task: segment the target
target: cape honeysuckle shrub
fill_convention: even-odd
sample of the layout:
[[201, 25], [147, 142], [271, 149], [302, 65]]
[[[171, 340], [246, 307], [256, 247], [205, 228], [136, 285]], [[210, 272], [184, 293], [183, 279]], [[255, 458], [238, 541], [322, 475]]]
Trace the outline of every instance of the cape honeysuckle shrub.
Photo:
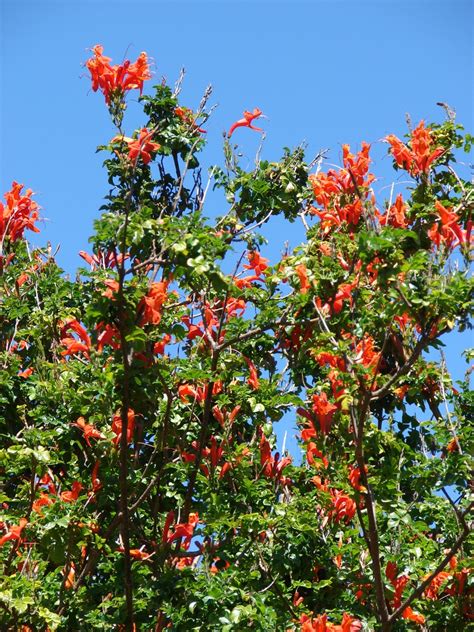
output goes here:
[[[1, 443], [0, 622], [3, 630], [279, 630], [322, 631], [467, 629], [470, 620], [469, 489], [473, 407], [468, 378], [453, 385], [444, 360], [433, 360], [448, 332], [468, 328], [473, 286], [468, 276], [474, 188], [454, 167], [461, 149], [469, 150], [471, 140], [453, 120], [428, 126], [421, 122], [402, 140], [390, 134], [385, 140], [394, 165], [411, 184], [385, 204], [375, 198], [369, 144], [355, 152], [343, 145], [342, 167], [316, 171], [305, 164], [302, 149], [286, 150], [280, 162], [258, 160], [252, 172], [240, 167], [235, 142], [244, 139], [262, 113], [257, 107], [232, 124], [224, 141], [224, 167], [211, 169], [214, 186], [222, 190], [229, 207], [219, 218], [206, 218], [204, 208], [211, 180], [203, 181], [198, 157], [205, 144], [208, 91], [196, 111], [179, 102], [179, 92], [162, 83], [140, 98], [145, 118], [137, 131], [126, 128], [126, 95], [152, 77], [147, 54], [115, 66], [97, 45], [87, 63], [93, 89], [101, 91], [118, 132], [102, 148], [110, 187], [78, 279], [65, 278], [49, 249], [31, 249], [24, 232], [37, 230], [40, 209], [31, 192], [15, 182], [0, 206], [0, 274]], [[279, 261], [269, 261], [260, 252], [267, 220], [278, 215], [304, 224], [306, 241]], [[303, 460], [277, 452], [273, 425], [284, 416], [298, 427]]]

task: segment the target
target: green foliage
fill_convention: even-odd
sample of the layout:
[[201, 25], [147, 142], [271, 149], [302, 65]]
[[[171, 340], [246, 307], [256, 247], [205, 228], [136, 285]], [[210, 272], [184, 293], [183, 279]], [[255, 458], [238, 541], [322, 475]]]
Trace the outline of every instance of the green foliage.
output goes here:
[[[452, 167], [461, 148], [469, 151], [473, 139], [451, 120], [428, 128], [428, 152], [436, 152], [432, 163], [417, 171], [392, 152], [397, 168], [406, 168], [414, 183], [406, 197], [380, 211], [372, 194], [367, 147], [354, 156], [345, 145], [342, 169], [309, 175], [302, 148], [285, 149], [280, 162], [257, 159], [253, 170], [243, 170], [229, 138], [224, 140], [224, 168], [213, 167], [214, 186], [223, 190], [229, 210], [214, 221], [205, 216], [205, 192], [197, 156], [204, 149], [205, 98], [196, 113], [179, 104], [179, 91], [162, 84], [141, 99], [146, 119], [143, 128], [126, 137], [122, 129], [125, 89], [115, 88], [109, 106], [119, 134], [103, 150], [110, 189], [91, 238], [92, 252], [74, 282], [65, 277], [48, 248], [31, 251], [24, 238], [3, 222], [0, 280], [0, 506], [0, 622], [4, 630], [111, 630], [128, 629], [151, 630], [411, 630], [425, 621], [428, 629], [465, 629], [468, 623], [470, 541], [467, 537], [474, 404], [468, 378], [453, 385], [442, 354], [438, 363], [427, 352], [442, 349], [447, 333], [471, 327], [472, 282], [468, 275], [473, 188]], [[306, 242], [272, 265], [258, 253], [267, 220], [280, 216], [290, 223], [301, 218], [306, 230]], [[278, 453], [274, 425], [284, 417], [298, 427], [303, 460]], [[432, 581], [401, 611], [400, 606], [436, 568]], [[35, 212], [28, 196], [14, 208]], [[415, 129], [404, 147], [417, 152]], [[151, 135], [140, 145], [142, 129]]]

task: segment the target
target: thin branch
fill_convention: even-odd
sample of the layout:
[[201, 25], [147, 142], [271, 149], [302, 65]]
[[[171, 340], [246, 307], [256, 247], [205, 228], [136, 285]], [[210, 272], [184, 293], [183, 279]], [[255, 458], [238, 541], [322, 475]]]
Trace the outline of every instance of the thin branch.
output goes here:
[[464, 541], [468, 536], [471, 531], [470, 526], [466, 523], [465, 518], [474, 506], [474, 502], [471, 502], [470, 504], [464, 512], [460, 514], [461, 521], [463, 522], [463, 530], [450, 550], [432, 573], [422, 582], [418, 586], [390, 616], [387, 622], [391, 623], [398, 618], [411, 603], [420, 596], [436, 577], [447, 565], [461, 547]]

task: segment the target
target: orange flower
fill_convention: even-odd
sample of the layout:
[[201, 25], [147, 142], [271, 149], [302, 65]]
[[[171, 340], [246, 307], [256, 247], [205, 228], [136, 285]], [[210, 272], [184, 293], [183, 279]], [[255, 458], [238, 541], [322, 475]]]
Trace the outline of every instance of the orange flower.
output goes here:
[[112, 325], [101, 322], [96, 325], [96, 332], [98, 333], [97, 340], [97, 350], [100, 354], [106, 345], [110, 345], [114, 349], [120, 349], [120, 333], [116, 327]]
[[[166, 542], [170, 543], [174, 540], [180, 538], [184, 538], [183, 546], [186, 550], [188, 548], [192, 538], [194, 534], [194, 530], [199, 522], [199, 517], [198, 513], [190, 513], [189, 515], [188, 522], [184, 523], [179, 523], [174, 526], [172, 534], [166, 531]], [[168, 531], [170, 526], [168, 525]]]
[[334, 297], [332, 301], [332, 311], [336, 314], [340, 313], [343, 308], [344, 301], [348, 301], [352, 307], [352, 291], [358, 286], [359, 282], [359, 275], [350, 283], [346, 283], [340, 284]]
[[300, 632], [359, 632], [362, 628], [362, 624], [359, 620], [355, 619], [346, 613], [344, 614], [340, 625], [333, 624], [327, 621], [327, 615], [325, 614], [320, 615], [315, 618], [311, 618], [307, 615], [302, 615], [299, 621], [301, 625]]
[[78, 481], [74, 481], [72, 485], [72, 491], [67, 491], [61, 492], [60, 497], [63, 502], [70, 503], [75, 502], [79, 496], [82, 489], [83, 489], [83, 485]]
[[272, 478], [276, 480], [285, 483], [286, 479], [283, 480], [282, 475], [283, 469], [293, 462], [291, 457], [283, 457], [281, 460], [278, 452], [272, 457], [270, 445], [262, 431], [260, 428], [260, 462], [263, 467], [263, 474], [268, 478]]
[[83, 433], [84, 438], [88, 446], [91, 447], [90, 439], [105, 439], [105, 437], [95, 426], [91, 424], [87, 424], [83, 417], [79, 417], [76, 422], [70, 424], [81, 429]]
[[91, 255], [86, 252], [81, 250], [78, 254], [90, 265], [92, 270], [99, 268], [117, 268], [122, 261], [129, 258], [128, 254], [124, 256], [120, 253], [119, 255], [113, 251], [104, 252], [99, 249], [96, 254]]
[[212, 564], [209, 569], [211, 573], [215, 574], [230, 567], [230, 563], [229, 562], [225, 560], [225, 561], [218, 557], [217, 557], [213, 560]]
[[39, 229], [35, 226], [35, 222], [39, 220], [39, 205], [34, 201], [30, 199], [33, 194], [32, 189], [27, 189], [23, 195], [21, 192], [24, 186], [13, 180], [11, 190], [4, 194], [6, 204], [0, 203], [0, 251], [4, 238], [7, 237], [13, 242], [23, 237], [23, 234], [26, 229], [39, 233]]
[[327, 434], [331, 427], [333, 417], [338, 408], [338, 407], [328, 401], [326, 393], [314, 394], [312, 397], [313, 404], [312, 405], [312, 409], [315, 414], [320, 426], [320, 429], [323, 434]]
[[394, 204], [389, 208], [386, 214], [380, 217], [380, 224], [383, 226], [388, 225], [392, 226], [396, 228], [407, 228], [409, 222], [406, 216], [407, 205], [403, 201], [402, 194], [399, 194], [396, 199]]
[[32, 509], [34, 511], [41, 516], [43, 515], [40, 507], [52, 505], [55, 502], [54, 499], [50, 498], [49, 495], [44, 492], [41, 492], [40, 497], [33, 502]]
[[435, 576], [428, 587], [425, 590], [423, 594], [428, 599], [433, 600], [437, 599], [439, 595], [439, 591], [441, 587], [451, 576], [450, 572], [442, 571]]
[[[118, 447], [120, 444], [122, 433], [122, 417], [120, 411], [113, 416], [111, 428], [112, 432], [116, 435], [113, 441], [115, 447]], [[133, 440], [135, 428], [135, 414], [133, 410], [129, 408], [127, 415], [127, 443], [131, 443]]]
[[103, 486], [99, 478], [98, 477], [98, 472], [100, 464], [101, 463], [98, 459], [95, 463], [91, 473], [92, 489], [93, 494], [96, 494]]
[[413, 611], [411, 607], [406, 607], [408, 608], [405, 608], [402, 614], [402, 618], [410, 620], [418, 624], [423, 625], [425, 622], [425, 617], [422, 615]]
[[28, 520], [25, 518], [21, 518], [18, 525], [11, 526], [7, 533], [0, 538], [0, 548], [5, 543], [9, 541], [14, 540], [21, 541], [22, 539], [21, 534], [23, 530], [28, 523]]
[[340, 226], [343, 221], [353, 227], [357, 225], [363, 212], [363, 206], [362, 201], [368, 197], [370, 185], [376, 177], [368, 172], [370, 161], [369, 155], [370, 147], [368, 143], [363, 142], [361, 151], [356, 155], [351, 154], [349, 145], [343, 145], [343, 158], [344, 168], [337, 171], [332, 169], [326, 173], [310, 174], [309, 179], [312, 186], [315, 200], [324, 209], [311, 208], [311, 213], [319, 216], [324, 235], [328, 233], [335, 227]]
[[[349, 481], [352, 487], [357, 490], [362, 492], [366, 492], [368, 490], [364, 486], [360, 484], [361, 471], [358, 466], [351, 465], [349, 468]], [[368, 469], [365, 465], [365, 472], [367, 473]]]
[[69, 571], [67, 566], [65, 566], [61, 573], [65, 578], [64, 581], [64, 588], [68, 590], [74, 588], [75, 572], [75, 565], [72, 561], [69, 566]]
[[[321, 463], [326, 468], [328, 467], [329, 463], [328, 459], [324, 456], [322, 452], [319, 450], [314, 442], [309, 442], [306, 449], [306, 456], [308, 464], [316, 467], [317, 468], [321, 468]], [[315, 461], [315, 457], [321, 460], [319, 461]]]
[[244, 264], [242, 268], [250, 270], [250, 269], [254, 270], [257, 277], [260, 277], [263, 272], [268, 268], [268, 259], [261, 256], [259, 252], [255, 251], [250, 251], [247, 256], [249, 264]]
[[380, 356], [380, 352], [375, 352], [374, 348], [375, 344], [373, 338], [366, 334], [364, 338], [356, 345], [355, 352], [356, 352], [355, 361], [357, 364], [361, 364], [366, 368], [370, 368], [374, 373], [379, 363]]
[[129, 152], [128, 156], [130, 161], [135, 165], [140, 157], [145, 165], [151, 162], [152, 158], [151, 154], [154, 153], [160, 149], [160, 144], [156, 143], [152, 141], [153, 131], [151, 131], [146, 128], [142, 128], [139, 133], [139, 137], [135, 139], [124, 136], [117, 136], [112, 139], [110, 143], [119, 142], [127, 143]]
[[67, 348], [60, 353], [64, 357], [79, 353], [83, 353], [88, 359], [91, 345], [90, 339], [84, 327], [75, 319], [69, 319], [63, 326], [61, 332], [61, 336], [65, 336], [65, 333], [71, 329], [78, 335], [79, 340], [71, 336], [61, 338], [61, 343]]
[[247, 111], [243, 111], [243, 118], [236, 121], [230, 128], [228, 134], [229, 139], [235, 130], [239, 127], [247, 127], [255, 131], [263, 131], [263, 130], [252, 125], [252, 122], [257, 118], [262, 117], [262, 111], [258, 108], [254, 108], [253, 112]]
[[331, 500], [334, 508], [330, 512], [330, 517], [337, 523], [343, 520], [347, 523], [350, 522], [355, 515], [357, 508], [356, 503], [346, 494], [340, 490], [331, 490]]
[[454, 436], [448, 443], [446, 447], [447, 451], [451, 453], [458, 452], [460, 452], [460, 447], [459, 440], [457, 436]]
[[423, 119], [413, 131], [408, 145], [404, 144], [400, 139], [393, 135], [388, 135], [385, 139], [391, 146], [390, 150], [398, 166], [406, 170], [414, 177], [428, 173], [432, 165], [445, 151], [443, 147], [433, 147], [434, 139], [431, 131], [424, 127]]
[[154, 354], [164, 355], [165, 351], [165, 346], [171, 341], [171, 337], [169, 334], [165, 334], [162, 339], [154, 344], [153, 351]]
[[47, 473], [40, 479], [39, 483], [42, 485], [47, 486], [49, 493], [54, 494], [52, 495], [57, 495], [57, 491], [52, 478], [49, 473]]
[[107, 57], [103, 55], [103, 46], [99, 45], [95, 45], [92, 50], [94, 56], [85, 63], [91, 75], [93, 91], [101, 90], [105, 97], [106, 103], [110, 104], [111, 99], [116, 96], [122, 98], [125, 92], [132, 89], [139, 89], [141, 95], [144, 81], [151, 78], [151, 74], [146, 53], [142, 52], [133, 64], [128, 59], [121, 65], [110, 66], [111, 58]]
[[101, 295], [104, 297], [108, 298], [111, 300], [115, 300], [115, 296], [117, 293], [119, 289], [119, 282], [115, 280], [111, 279], [106, 279], [104, 282], [107, 288]]
[[142, 313], [140, 324], [142, 325], [151, 324], [155, 325], [160, 324], [162, 308], [166, 300], [168, 295], [166, 290], [169, 284], [169, 281], [153, 282], [147, 294], [140, 302], [138, 306], [138, 311]]
[[248, 367], [250, 372], [249, 379], [248, 377], [247, 382], [252, 389], [254, 390], [258, 390], [259, 388], [259, 382], [256, 368], [250, 359], [244, 356], [244, 359], [247, 364]]
[[299, 264], [301, 265], [296, 266], [295, 270], [298, 276], [300, 283], [300, 291], [302, 294], [306, 294], [310, 288], [310, 284], [308, 278], [306, 266], [303, 264]]
[[313, 476], [310, 480], [315, 485], [318, 490], [327, 493], [329, 492], [329, 487], [327, 483], [324, 483], [320, 476], [315, 475], [317, 476]]
[[428, 231], [428, 235], [435, 245], [439, 247], [441, 243], [445, 244], [449, 248], [453, 248], [470, 242], [470, 225], [466, 231], [462, 229], [458, 223], [459, 219], [456, 213], [445, 207], [436, 200], [435, 206], [439, 219]]
[[26, 379], [26, 378], [30, 377], [34, 370], [33, 368], [29, 367], [28, 368], [18, 373], [18, 376]]
[[194, 112], [189, 108], [183, 106], [179, 106], [174, 109], [175, 114], [179, 117], [184, 124], [189, 127], [194, 131], [201, 133], [206, 133], [206, 130], [202, 129], [196, 124], [196, 120]]
[[321, 352], [314, 356], [316, 360], [320, 366], [328, 365], [334, 368], [337, 368], [342, 371], [345, 371], [346, 367], [346, 364], [344, 359], [340, 357], [329, 352]]
[[311, 414], [305, 409], [301, 407], [298, 407], [296, 413], [307, 420], [303, 429], [302, 429], [300, 434], [303, 441], [307, 441], [314, 437], [315, 438], [317, 437], [317, 433], [316, 429], [314, 425], [315, 420]]
[[[138, 560], [146, 560], [151, 557], [154, 553], [148, 553], [142, 549], [144, 548], [142, 547], [139, 549], [131, 549], [129, 550], [131, 558]], [[119, 552], [124, 553], [125, 551], [124, 547], [120, 546], [118, 549]]]

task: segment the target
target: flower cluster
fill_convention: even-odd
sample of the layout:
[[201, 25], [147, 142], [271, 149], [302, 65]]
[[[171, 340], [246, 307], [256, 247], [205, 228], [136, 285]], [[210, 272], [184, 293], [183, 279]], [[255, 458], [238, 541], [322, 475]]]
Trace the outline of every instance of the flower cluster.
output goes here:
[[11, 190], [4, 194], [5, 204], [0, 201], [0, 241], [2, 244], [6, 236], [13, 242], [23, 237], [23, 234], [26, 229], [39, 233], [39, 229], [35, 226], [35, 222], [39, 219], [39, 205], [31, 199], [33, 192], [29, 188], [22, 194], [23, 185], [13, 181]]
[[413, 131], [408, 144], [403, 143], [400, 139], [393, 134], [386, 136], [385, 140], [391, 145], [391, 152], [397, 165], [409, 172], [412, 176], [416, 177], [422, 174], [427, 174], [433, 164], [445, 151], [443, 147], [436, 147], [434, 138], [432, 132], [425, 127], [423, 119]]
[[87, 61], [86, 65], [91, 75], [93, 91], [101, 90], [104, 95], [107, 104], [109, 104], [114, 97], [122, 98], [126, 91], [137, 89], [142, 93], [144, 81], [150, 79], [151, 75], [147, 55], [144, 51], [141, 53], [135, 62], [125, 61], [119, 65], [110, 65], [111, 58], [103, 55], [103, 46], [99, 45], [95, 45], [92, 50], [94, 56]]
[[326, 173], [313, 174], [308, 177], [312, 186], [314, 197], [318, 205], [323, 207], [321, 211], [313, 206], [311, 213], [319, 217], [325, 235], [344, 222], [353, 227], [358, 224], [363, 211], [363, 203], [368, 197], [371, 183], [375, 180], [375, 176], [369, 173], [370, 157], [369, 159], [370, 144], [363, 142], [361, 151], [353, 155], [348, 144], [343, 145], [343, 168], [336, 171], [331, 169]]

